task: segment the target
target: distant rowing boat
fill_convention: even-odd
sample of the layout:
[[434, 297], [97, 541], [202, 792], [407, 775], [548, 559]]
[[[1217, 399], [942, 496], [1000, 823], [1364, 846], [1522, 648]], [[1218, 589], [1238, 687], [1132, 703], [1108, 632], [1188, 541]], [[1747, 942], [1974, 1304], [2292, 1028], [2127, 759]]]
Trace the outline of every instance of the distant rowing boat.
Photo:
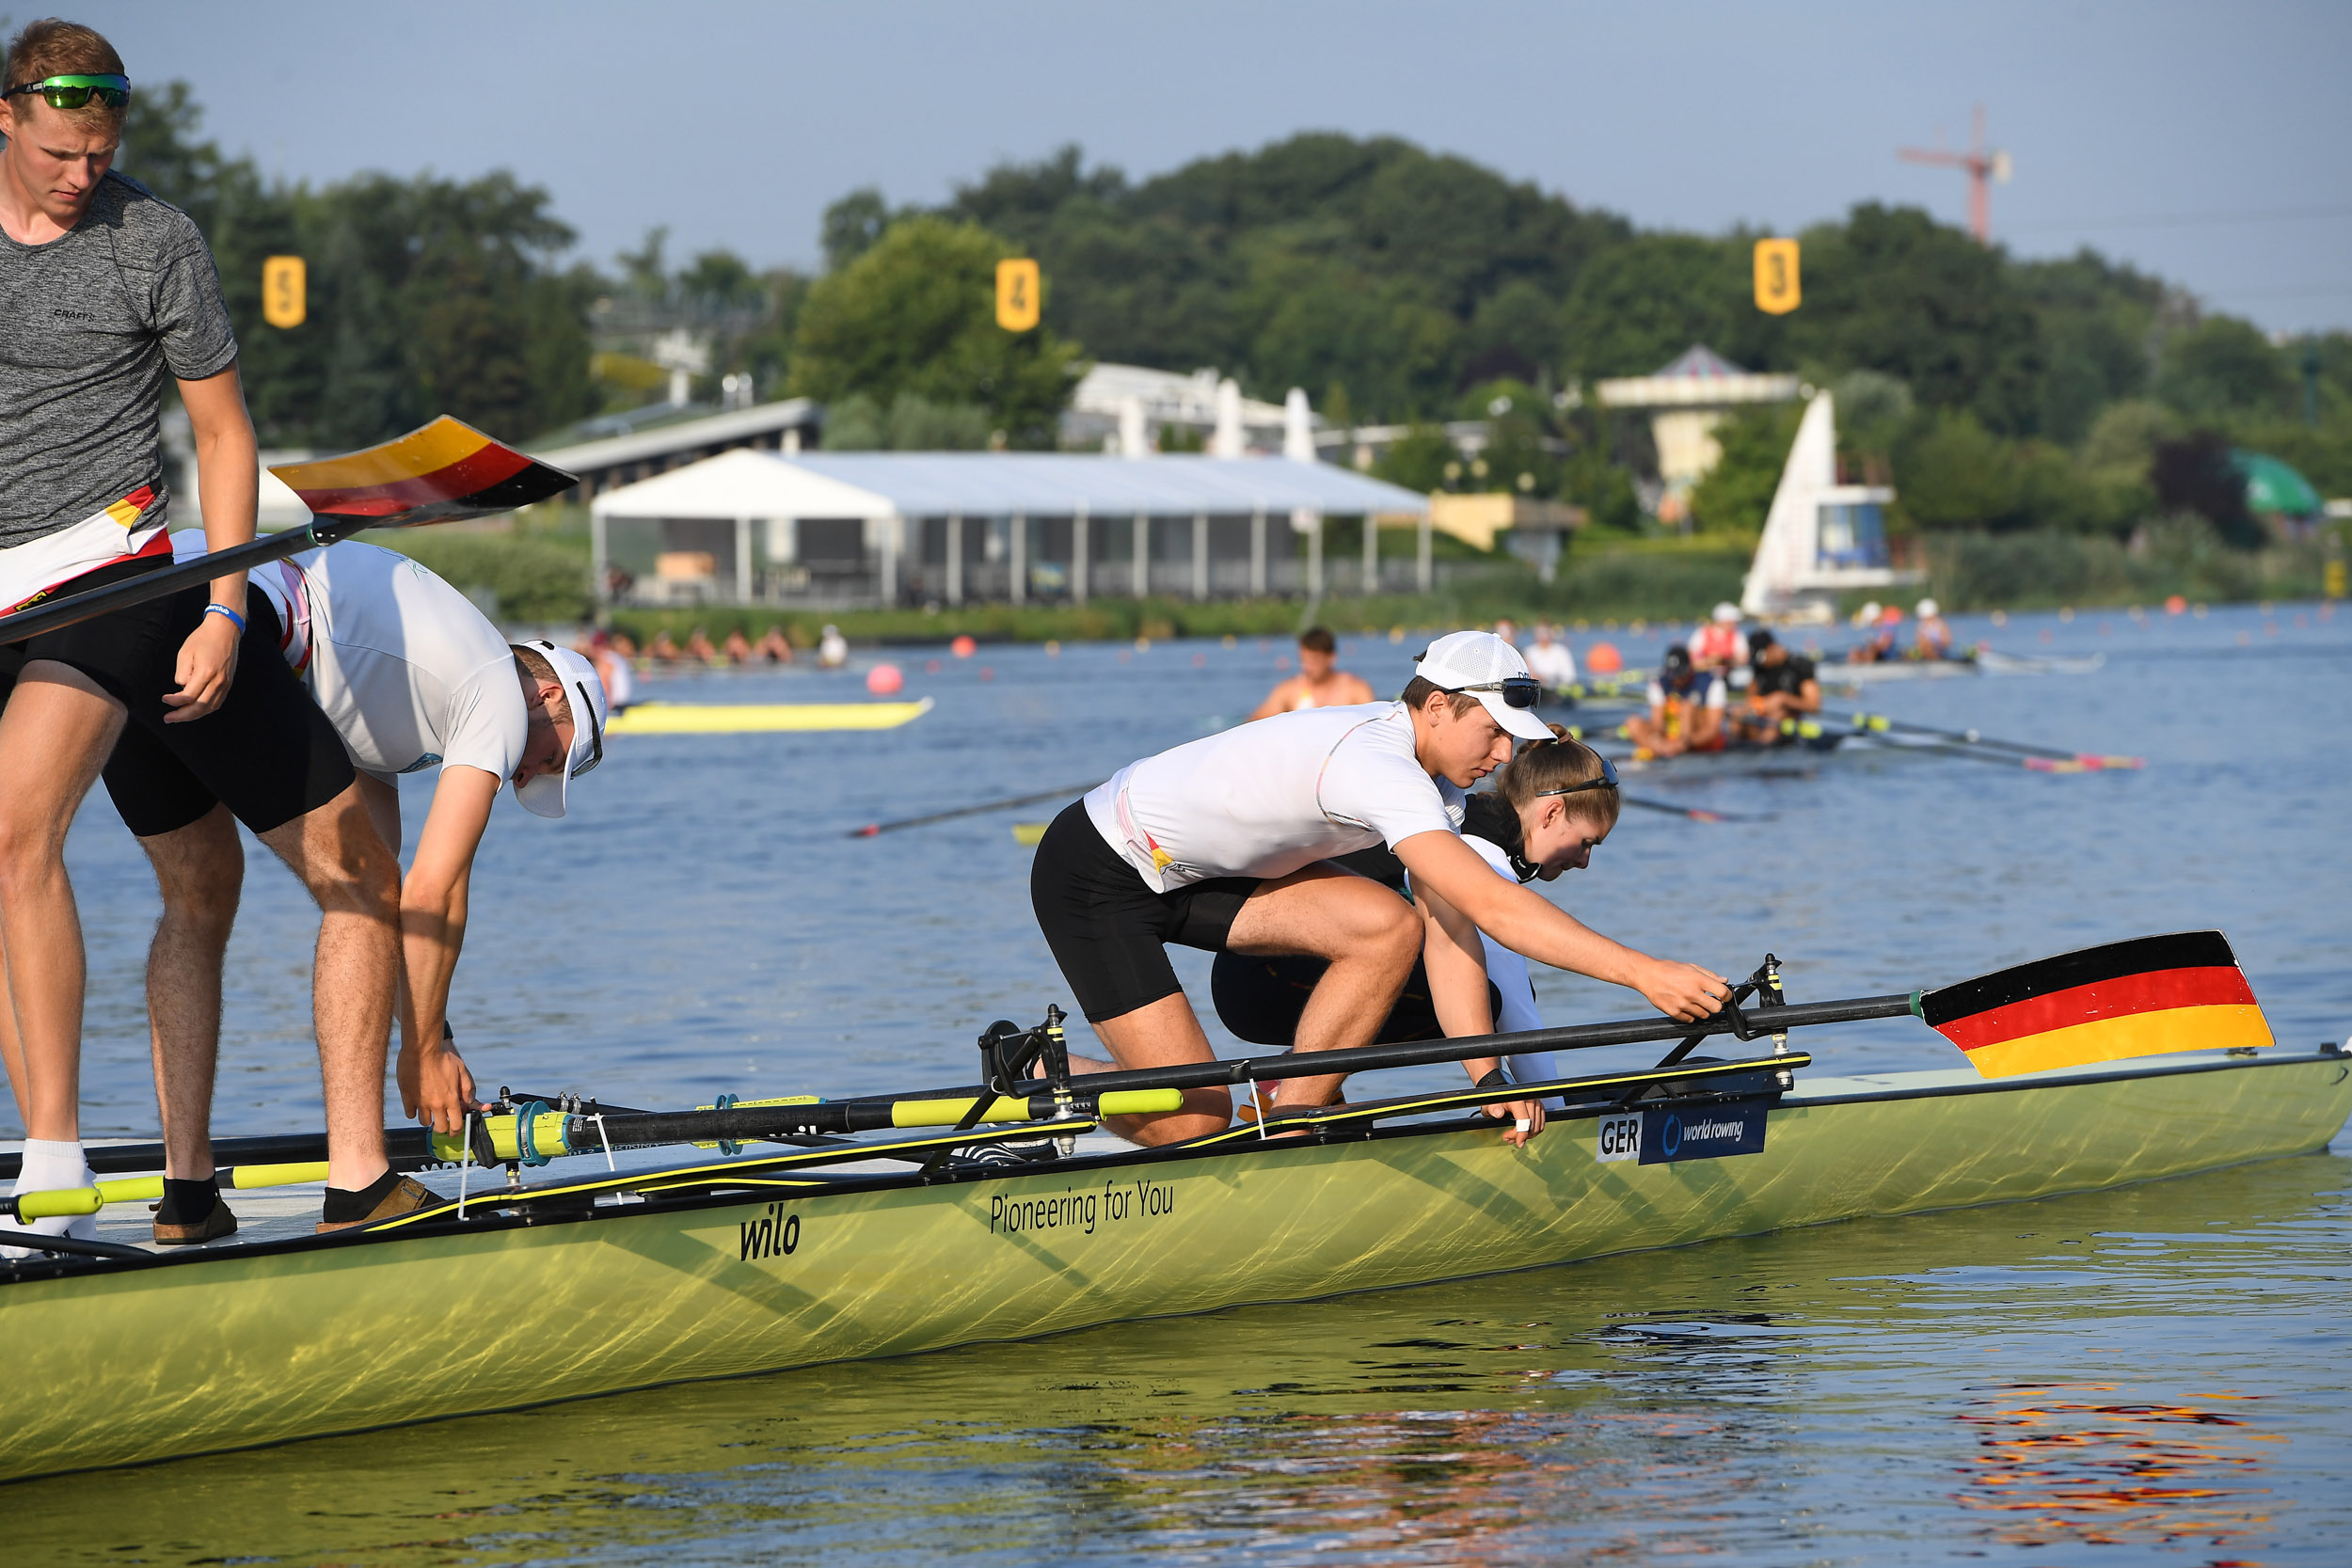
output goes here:
[[[260, 1234], [169, 1256], [82, 1243], [106, 1255], [0, 1264], [0, 1297], [19, 1354], [0, 1396], [0, 1479], [147, 1461], [652, 1386], [1033, 1336], [1112, 1322], [1451, 1279], [1794, 1227], [2080, 1192], [2324, 1148], [2352, 1110], [2352, 1067], [2340, 1050], [2277, 1050], [2218, 933], [2184, 933], [2061, 956], [1927, 992], [1782, 1005], [1773, 959], [1736, 992], [1753, 1010], [1694, 1026], [1650, 1019], [1510, 1036], [1081, 1077], [1030, 1078], [1025, 1056], [989, 1072], [1013, 1098], [773, 1101], [669, 1115], [526, 1104], [474, 1128], [509, 1172], [442, 1173], [443, 1203], [340, 1235]], [[1181, 1086], [1432, 1064], [1486, 1049], [1590, 1049], [1686, 1035], [1657, 1065], [1518, 1086], [1367, 1100], [1281, 1119], [1286, 1138], [1247, 1127], [1153, 1150], [1089, 1134], [1097, 1117]], [[1979, 1069], [1818, 1077], [1789, 1029], [1915, 1015], [1966, 1052]], [[820, 1146], [636, 1169], [610, 1168], [602, 1148], [732, 1138]], [[1534, 1091], [1562, 1103], [1550, 1129], [1520, 1150], [1475, 1105]], [[1729, 1031], [1757, 1042], [1731, 1062], [1689, 1057], [1691, 1047]], [[570, 1155], [584, 1171], [525, 1185], [521, 1162]], [[956, 1129], [880, 1142], [843, 1139], [843, 1132], [945, 1126]]]
[[667, 735], [886, 730], [902, 726], [932, 709], [934, 700], [926, 696], [918, 701], [855, 704], [758, 705], [705, 705], [648, 703], [632, 706], [612, 719], [607, 735]]
[[1826, 658], [1816, 665], [1819, 677], [1824, 685], [1859, 685], [1899, 681], [1940, 679], [1977, 675], [2024, 676], [2090, 673], [2104, 667], [2104, 654], [2075, 657], [2034, 657], [2011, 655], [1986, 648], [1968, 657], [1946, 659], [1899, 658], [1859, 663]]

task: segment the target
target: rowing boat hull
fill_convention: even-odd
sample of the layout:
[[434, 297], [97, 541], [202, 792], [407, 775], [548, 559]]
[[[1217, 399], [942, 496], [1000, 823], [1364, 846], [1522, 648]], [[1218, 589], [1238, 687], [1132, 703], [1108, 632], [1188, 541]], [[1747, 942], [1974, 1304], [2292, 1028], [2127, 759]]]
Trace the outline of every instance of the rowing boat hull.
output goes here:
[[12, 1479], [530, 1404], [638, 1386], [1026, 1337], [1110, 1322], [1414, 1284], [1800, 1226], [2088, 1190], [2322, 1148], [2352, 1114], [2352, 1066], [2326, 1053], [2249, 1061], [2189, 1060], [1983, 1084], [1967, 1072], [1808, 1081], [1769, 1111], [1760, 1152], [1677, 1163], [1603, 1160], [1592, 1116], [1565, 1120], [1520, 1153], [1486, 1129], [1406, 1129], [1332, 1145], [1240, 1143], [1187, 1154], [1126, 1153], [934, 1185], [843, 1186], [784, 1177], [766, 1189], [490, 1226], [241, 1248], [0, 1285], [16, 1357], [0, 1405], [0, 1477]]
[[614, 735], [686, 735], [882, 730], [899, 727], [929, 712], [934, 702], [929, 697], [910, 702], [780, 705], [697, 705], [660, 703], [636, 705], [612, 718], [605, 733]]

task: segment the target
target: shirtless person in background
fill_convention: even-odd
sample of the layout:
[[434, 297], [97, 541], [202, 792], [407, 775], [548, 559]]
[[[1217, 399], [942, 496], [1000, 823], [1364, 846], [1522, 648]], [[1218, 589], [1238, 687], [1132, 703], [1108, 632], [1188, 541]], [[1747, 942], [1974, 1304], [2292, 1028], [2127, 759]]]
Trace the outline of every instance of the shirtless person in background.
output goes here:
[[1315, 626], [1298, 636], [1300, 673], [1277, 684], [1249, 718], [1252, 721], [1286, 712], [1369, 703], [1376, 700], [1369, 685], [1358, 676], [1336, 668], [1336, 641], [1330, 629]]

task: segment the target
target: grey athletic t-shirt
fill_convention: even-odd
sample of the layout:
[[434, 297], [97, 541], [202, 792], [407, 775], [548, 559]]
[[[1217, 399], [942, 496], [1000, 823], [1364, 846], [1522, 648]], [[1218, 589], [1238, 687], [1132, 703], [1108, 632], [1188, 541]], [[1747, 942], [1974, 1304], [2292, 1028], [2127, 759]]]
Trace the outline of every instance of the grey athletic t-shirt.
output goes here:
[[0, 230], [0, 549], [22, 545], [74, 524], [150, 483], [165, 506], [158, 412], [165, 376], [200, 380], [229, 368], [238, 352], [212, 256], [194, 222], [125, 176], [108, 172], [74, 230], [47, 245], [24, 245]]

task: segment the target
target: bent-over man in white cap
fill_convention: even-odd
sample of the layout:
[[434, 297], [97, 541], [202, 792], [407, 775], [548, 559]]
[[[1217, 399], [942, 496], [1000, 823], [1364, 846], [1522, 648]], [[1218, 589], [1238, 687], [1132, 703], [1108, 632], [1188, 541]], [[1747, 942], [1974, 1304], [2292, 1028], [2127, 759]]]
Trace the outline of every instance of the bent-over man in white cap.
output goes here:
[[[594, 667], [578, 653], [540, 639], [512, 645], [464, 594], [407, 557], [366, 544], [348, 543], [307, 552], [253, 572], [253, 612], [276, 619], [269, 630], [349, 752], [371, 820], [396, 856], [403, 841], [397, 776], [438, 768], [435, 794], [401, 891], [400, 1084], [404, 1110], [443, 1132], [457, 1132], [475, 1103], [473, 1080], [443, 1032], [451, 983], [465, 934], [470, 870], [499, 789], [511, 781], [518, 803], [544, 818], [565, 815], [567, 783], [599, 763], [609, 700]], [[238, 902], [245, 857], [232, 817], [208, 797], [174, 790], [172, 766], [140, 732], [126, 731], [103, 775], [111, 796], [153, 862], [165, 903], [149, 962], [149, 1001], [165, 1139], [178, 1169], [210, 1171], [209, 1114], [218, 1040], [223, 958]], [[234, 1232], [236, 1220], [201, 1181], [170, 1182], [156, 1222], [159, 1242], [200, 1242]], [[202, 534], [174, 534], [175, 554], [186, 560], [205, 553]]]
[[[1538, 689], [1517, 650], [1490, 632], [1454, 632], [1425, 650], [1399, 701], [1281, 713], [1139, 760], [1062, 812], [1045, 832], [1033, 862], [1032, 900], [1042, 930], [1079, 1006], [1121, 1069], [1210, 1061], [1214, 1053], [1164, 951], [1168, 943], [1255, 955], [1309, 955], [1329, 960], [1295, 1025], [1298, 1052], [1366, 1045], [1391, 1011], [1416, 958], [1425, 957], [1435, 1011], [1449, 1037], [1493, 1032], [1481, 931], [1525, 957], [1633, 988], [1669, 1016], [1691, 1022], [1715, 1013], [1731, 988], [1710, 970], [1650, 958], [1593, 931], [1527, 887], [1501, 878], [1459, 838], [1466, 790], [1511, 757], [1514, 738], [1550, 741], [1553, 732], [1534, 716]], [[1207, 1134], [1228, 1125], [1233, 1106], [1224, 1088], [1190, 1090], [1180, 1112], [1113, 1121], [1114, 1130], [1151, 1145]], [[1384, 841], [1409, 871], [1416, 902], [1328, 862]], [[1328, 1103], [1342, 1082], [1334, 1076], [1285, 1080], [1273, 1094], [1276, 1113]], [[1528, 1123], [1518, 1141], [1543, 1126], [1541, 1103], [1526, 1100], [1488, 1110]], [[1464, 1064], [1482, 1085], [1502, 1065], [1488, 1057]]]

